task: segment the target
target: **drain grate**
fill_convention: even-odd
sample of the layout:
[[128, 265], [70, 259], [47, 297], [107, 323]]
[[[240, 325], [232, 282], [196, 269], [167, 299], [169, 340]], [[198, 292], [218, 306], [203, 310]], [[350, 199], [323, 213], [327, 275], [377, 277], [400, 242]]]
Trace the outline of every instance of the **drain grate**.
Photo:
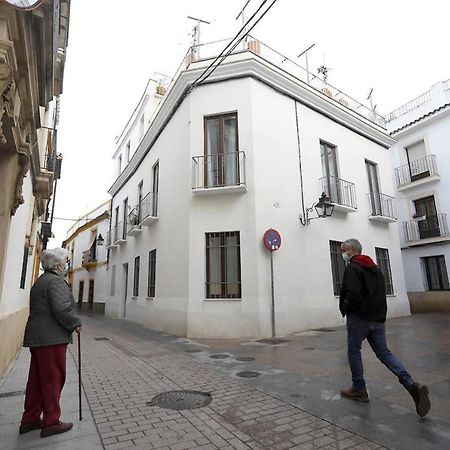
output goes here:
[[235, 358], [237, 361], [246, 362], [254, 361], [256, 359], [253, 357], [247, 356], [243, 356], [241, 357], [237, 357]]
[[23, 390], [19, 390], [21, 391], [16, 391], [0, 393], [0, 398], [3, 398], [16, 396], [25, 395], [25, 391]]
[[186, 350], [185, 351], [185, 352], [190, 353], [197, 353], [203, 351], [199, 349], [188, 349]]
[[261, 375], [259, 372], [253, 371], [241, 371], [243, 372], [239, 372], [236, 374], [238, 377], [245, 378], [255, 378]]
[[172, 391], [156, 395], [151, 402], [145, 403], [149, 406], [157, 406], [161, 408], [174, 410], [178, 411], [182, 410], [200, 408], [208, 405], [212, 401], [212, 397], [210, 393], [191, 390], [182, 390], [180, 391]]
[[276, 338], [264, 338], [266, 339], [257, 340], [256, 342], [262, 343], [265, 344], [276, 345], [284, 343], [290, 342], [290, 341], [286, 339]]
[[215, 354], [208, 356], [213, 359], [224, 359], [229, 357], [229, 355], [225, 354]]
[[110, 338], [103, 336], [97, 336], [99, 337], [95, 337], [94, 340], [99, 341], [109, 341], [110, 339]]

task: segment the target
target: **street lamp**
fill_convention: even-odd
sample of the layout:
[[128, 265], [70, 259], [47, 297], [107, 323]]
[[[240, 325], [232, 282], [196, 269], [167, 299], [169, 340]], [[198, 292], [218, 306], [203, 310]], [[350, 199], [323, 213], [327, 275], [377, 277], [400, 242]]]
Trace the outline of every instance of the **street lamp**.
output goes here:
[[[310, 221], [315, 219], [329, 217], [332, 215], [334, 209], [334, 205], [331, 201], [329, 197], [323, 191], [317, 203], [313, 203], [311, 207], [306, 209], [304, 217], [299, 216], [300, 221], [303, 226], [309, 225]], [[315, 208], [316, 214], [317, 212], [317, 217], [311, 218], [310, 219], [309, 215]]]
[[102, 233], [100, 233], [97, 238], [96, 241], [98, 246], [102, 246], [104, 243], [104, 239], [101, 234]]

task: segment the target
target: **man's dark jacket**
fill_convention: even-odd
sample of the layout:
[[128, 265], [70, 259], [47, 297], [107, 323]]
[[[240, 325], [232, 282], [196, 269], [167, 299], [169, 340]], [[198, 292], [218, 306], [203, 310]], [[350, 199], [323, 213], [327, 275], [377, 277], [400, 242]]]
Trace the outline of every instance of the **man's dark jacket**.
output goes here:
[[25, 331], [23, 347], [34, 347], [55, 345], [59, 344], [72, 343], [72, 333], [81, 323], [80, 318], [75, 315], [73, 310], [74, 304], [74, 298], [68, 285], [62, 276], [55, 272], [48, 270], [35, 281], [30, 293], [30, 313]]
[[340, 295], [339, 309], [343, 316], [351, 314], [355, 314], [361, 318], [369, 321], [380, 322], [385, 322], [387, 309], [385, 290], [385, 282], [382, 273], [369, 256], [365, 255], [357, 255], [351, 259], [345, 270]]

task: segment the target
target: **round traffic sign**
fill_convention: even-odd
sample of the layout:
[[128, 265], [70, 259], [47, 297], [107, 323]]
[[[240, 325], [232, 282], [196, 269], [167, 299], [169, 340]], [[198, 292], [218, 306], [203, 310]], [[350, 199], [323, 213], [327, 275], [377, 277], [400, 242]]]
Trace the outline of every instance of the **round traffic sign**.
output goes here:
[[273, 228], [269, 229], [264, 233], [263, 240], [265, 247], [271, 252], [273, 252], [279, 249], [281, 245], [281, 236], [278, 231], [274, 230], [276, 229], [271, 229]]

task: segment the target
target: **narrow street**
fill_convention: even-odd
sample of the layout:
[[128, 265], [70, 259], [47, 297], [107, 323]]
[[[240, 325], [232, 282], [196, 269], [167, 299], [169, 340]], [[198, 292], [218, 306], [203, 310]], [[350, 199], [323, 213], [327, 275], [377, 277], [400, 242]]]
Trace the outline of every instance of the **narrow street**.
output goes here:
[[[196, 341], [156, 332], [127, 321], [85, 315], [82, 335], [83, 355], [84, 416], [82, 424], [78, 422], [77, 409], [76, 370], [73, 360], [76, 356], [76, 346], [70, 346], [68, 357], [68, 378], [62, 400], [63, 420], [74, 420], [74, 431], [42, 440], [36, 431], [19, 437], [17, 433], [24, 395], [0, 397], [0, 429], [5, 449], [47, 448], [124, 449], [206, 449], [225, 448], [286, 449], [345, 448], [444, 449], [450, 447], [450, 315], [426, 314], [388, 321], [388, 334], [392, 350], [398, 355], [416, 378], [430, 386], [432, 406], [429, 417], [421, 419], [416, 415], [412, 401], [395, 379], [373, 356], [367, 347], [363, 351], [371, 403], [365, 405], [339, 398], [339, 390], [350, 382], [345, 357], [345, 328], [311, 331], [287, 337], [287, 342], [273, 345], [252, 341]], [[183, 389], [211, 393], [212, 402], [202, 408], [175, 410], [161, 408], [150, 403], [155, 395]], [[24, 349], [1, 387], [0, 394], [24, 390], [29, 353]], [[240, 372], [257, 372], [258, 377], [245, 379], [236, 376]]]

